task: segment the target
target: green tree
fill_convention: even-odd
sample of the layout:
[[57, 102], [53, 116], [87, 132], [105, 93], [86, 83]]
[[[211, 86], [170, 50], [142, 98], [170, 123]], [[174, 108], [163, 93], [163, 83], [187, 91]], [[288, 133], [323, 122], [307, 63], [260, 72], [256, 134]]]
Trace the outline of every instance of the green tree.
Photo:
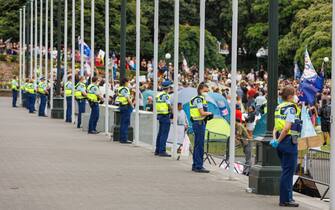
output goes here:
[[282, 62], [288, 62], [299, 61], [302, 65], [304, 62], [304, 52], [307, 47], [310, 53], [312, 61], [315, 67], [321, 67], [324, 57], [331, 57], [331, 46], [332, 8], [331, 3], [315, 3], [308, 8], [299, 10], [296, 14], [291, 26], [291, 31], [281, 39], [279, 47], [279, 54]]
[[[199, 51], [199, 42], [200, 32], [199, 27], [186, 25], [180, 25], [180, 40], [179, 38], [180, 43], [179, 50], [180, 54], [179, 57], [181, 62], [184, 55], [190, 65], [194, 64], [198, 65]], [[205, 36], [205, 67], [216, 67], [220, 68], [224, 67], [224, 58], [218, 51], [217, 43], [217, 39], [213, 36], [212, 36], [210, 32], [206, 31]], [[169, 32], [161, 45], [160, 53], [160, 57], [164, 57], [165, 53], [170, 53], [173, 57], [174, 41], [174, 31]]]

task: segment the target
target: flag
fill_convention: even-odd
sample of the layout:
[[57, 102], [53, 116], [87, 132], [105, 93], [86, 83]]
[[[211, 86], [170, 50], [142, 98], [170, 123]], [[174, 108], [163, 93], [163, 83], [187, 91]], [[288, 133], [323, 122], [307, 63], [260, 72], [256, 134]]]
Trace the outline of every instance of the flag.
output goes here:
[[299, 66], [297, 62], [295, 62], [294, 67], [294, 78], [295, 80], [299, 80], [301, 77], [301, 72]]
[[301, 134], [301, 138], [311, 137], [313, 136], [317, 136], [316, 132], [312, 123], [311, 119], [307, 110], [307, 109], [305, 105], [302, 108], [301, 113], [302, 127]]
[[185, 57], [183, 55], [183, 61], [182, 68], [185, 72], [189, 73], [189, 69], [187, 61]]
[[100, 60], [101, 64], [104, 64], [105, 52], [103, 50], [99, 50], [98, 57]]
[[315, 70], [310, 58], [309, 54], [307, 49], [306, 48], [305, 55], [305, 65], [303, 74], [300, 81], [299, 90], [298, 92], [299, 100], [303, 102], [306, 102], [307, 104], [314, 105], [315, 101], [315, 97], [317, 93], [322, 91], [324, 78], [323, 73], [319, 76]]
[[91, 54], [91, 50], [89, 46], [82, 40], [80, 39], [82, 38], [78, 37], [79, 46], [79, 50], [81, 54], [81, 48], [83, 44], [83, 53], [85, 57], [86, 55], [86, 58], [89, 58]]

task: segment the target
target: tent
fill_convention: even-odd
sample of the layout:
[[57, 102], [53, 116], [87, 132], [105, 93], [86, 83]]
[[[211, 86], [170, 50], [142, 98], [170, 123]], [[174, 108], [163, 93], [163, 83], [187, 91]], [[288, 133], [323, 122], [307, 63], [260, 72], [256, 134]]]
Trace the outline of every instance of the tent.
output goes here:
[[215, 103], [219, 110], [221, 116], [229, 122], [230, 118], [230, 107], [228, 102], [226, 98], [222, 95], [218, 93], [209, 93], [207, 98], [209, 99], [207, 100], [213, 99]]

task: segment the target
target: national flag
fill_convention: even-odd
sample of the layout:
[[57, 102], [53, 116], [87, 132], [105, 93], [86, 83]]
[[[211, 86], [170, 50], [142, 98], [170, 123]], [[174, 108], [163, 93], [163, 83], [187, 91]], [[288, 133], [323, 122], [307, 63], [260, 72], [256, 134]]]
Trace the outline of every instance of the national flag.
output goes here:
[[295, 80], [299, 80], [301, 77], [301, 72], [299, 66], [297, 62], [295, 62], [294, 67], [294, 78]]
[[79, 47], [80, 54], [82, 51], [81, 51], [82, 49], [81, 48], [83, 47], [83, 53], [85, 57], [86, 55], [86, 58], [89, 58], [91, 54], [91, 50], [89, 46], [80, 38], [82, 37], [78, 37]]
[[303, 74], [300, 81], [299, 90], [298, 96], [300, 101], [305, 102], [311, 105], [314, 105], [315, 101], [315, 97], [318, 92], [322, 91], [323, 87], [324, 78], [323, 74], [319, 76], [315, 70], [310, 58], [309, 54], [307, 49], [306, 48], [305, 55], [305, 66]]

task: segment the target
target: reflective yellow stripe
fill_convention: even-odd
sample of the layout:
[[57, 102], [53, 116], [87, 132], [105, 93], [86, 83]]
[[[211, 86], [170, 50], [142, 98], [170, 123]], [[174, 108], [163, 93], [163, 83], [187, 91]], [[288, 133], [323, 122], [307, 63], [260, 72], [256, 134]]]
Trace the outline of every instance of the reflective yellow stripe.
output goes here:
[[87, 95], [88, 100], [92, 102], [98, 102], [98, 96], [96, 94], [92, 93], [91, 94], [91, 89], [94, 87], [99, 88], [94, 84], [92, 84], [88, 86], [87, 91], [88, 92]]
[[157, 114], [161, 114], [165, 115], [170, 113], [169, 111], [169, 107], [167, 103], [166, 102], [161, 100], [161, 97], [165, 95], [169, 96], [167, 93], [163, 92], [159, 93], [156, 97], [156, 106]]
[[205, 116], [201, 116], [200, 112], [197, 106], [193, 104], [194, 100], [198, 99], [196, 98], [201, 98], [202, 100], [203, 105], [206, 105], [207, 103], [207, 102], [203, 96], [195, 96], [197, 97], [193, 97], [190, 102], [190, 114], [192, 119], [196, 121], [204, 120], [206, 118]]
[[124, 89], [126, 89], [129, 95], [130, 93], [130, 92], [128, 88], [126, 87], [121, 86], [121, 88], [120, 86], [117, 90], [117, 96], [116, 101], [121, 105], [128, 105], [128, 98], [127, 98], [122, 95], [121, 96], [121, 91]]
[[[283, 113], [282, 115], [281, 111], [284, 109], [290, 107], [295, 107], [296, 111], [296, 119], [299, 119], [300, 113], [301, 111], [297, 105], [293, 103], [288, 102], [284, 102], [277, 106], [275, 113], [275, 129], [279, 132], [281, 132], [284, 128], [286, 123], [286, 119], [287, 115]], [[290, 130], [289, 130], [288, 134], [291, 135], [298, 135], [301, 133], [296, 131]]]

